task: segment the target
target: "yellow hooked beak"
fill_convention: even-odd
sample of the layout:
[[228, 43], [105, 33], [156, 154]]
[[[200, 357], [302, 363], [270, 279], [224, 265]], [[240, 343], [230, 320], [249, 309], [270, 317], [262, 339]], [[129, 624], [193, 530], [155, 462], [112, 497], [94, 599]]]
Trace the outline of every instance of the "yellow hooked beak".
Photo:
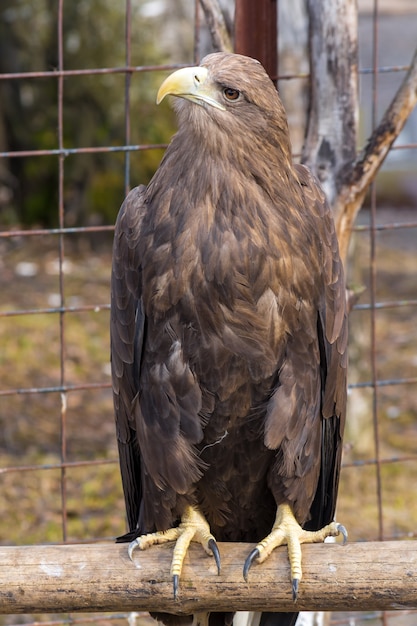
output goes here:
[[186, 99], [197, 104], [202, 105], [206, 104], [221, 110], [227, 110], [216, 98], [218, 92], [215, 85], [208, 79], [208, 70], [204, 67], [197, 66], [184, 68], [176, 71], [165, 79], [158, 91], [156, 101], [158, 105], [167, 95], [170, 95]]

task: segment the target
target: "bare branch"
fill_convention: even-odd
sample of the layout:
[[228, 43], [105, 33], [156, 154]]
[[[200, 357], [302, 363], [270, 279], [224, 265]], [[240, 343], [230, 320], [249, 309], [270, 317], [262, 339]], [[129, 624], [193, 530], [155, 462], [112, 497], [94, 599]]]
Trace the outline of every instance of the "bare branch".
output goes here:
[[361, 207], [367, 191], [389, 151], [392, 145], [404, 126], [410, 114], [417, 103], [417, 50], [416, 48], [409, 70], [395, 96], [378, 126], [372, 134], [363, 152], [356, 160], [351, 170], [345, 173], [345, 179], [334, 205], [334, 209], [342, 259], [346, 260], [347, 252], [352, 228], [358, 212]]
[[216, 51], [231, 52], [233, 51], [233, 47], [231, 39], [222, 10], [217, 0], [200, 0], [200, 3], [203, 9], [208, 27], [210, 31], [213, 46]]
[[242, 564], [254, 545], [235, 543], [220, 543], [222, 570], [218, 576], [214, 559], [207, 556], [200, 546], [192, 544], [185, 561], [177, 601], [173, 597], [172, 580], [169, 573], [172, 554], [172, 545], [155, 546], [145, 551], [135, 553], [134, 562], [128, 560], [127, 545], [109, 543], [82, 545], [0, 547], [0, 613], [31, 613], [89, 611], [162, 611], [177, 614], [188, 614], [203, 611], [263, 610], [276, 611], [311, 610], [351, 610], [353, 601], [355, 610], [373, 610], [417, 608], [416, 581], [417, 542], [391, 542], [350, 543], [344, 546], [332, 543], [303, 546], [303, 577], [296, 607], [292, 598], [287, 549], [278, 549], [262, 564], [252, 566], [248, 584], [243, 581]]

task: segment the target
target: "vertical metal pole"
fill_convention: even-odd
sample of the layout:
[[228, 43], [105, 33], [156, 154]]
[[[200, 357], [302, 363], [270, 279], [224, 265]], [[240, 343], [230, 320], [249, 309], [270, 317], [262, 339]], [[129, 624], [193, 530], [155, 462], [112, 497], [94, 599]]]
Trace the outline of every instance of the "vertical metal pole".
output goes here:
[[[376, 289], [377, 285], [376, 232], [376, 184], [374, 180], [371, 187], [370, 235], [370, 289], [371, 311], [371, 371], [373, 387], [373, 420], [376, 466], [379, 541], [384, 539], [384, 531], [381, 466], [380, 459], [380, 446], [378, 412], [378, 388], [377, 384], [378, 376], [376, 357]], [[374, 0], [373, 21], [373, 49], [372, 100], [372, 130], [376, 128], [377, 114], [378, 92], [378, 14], [378, 0]]]
[[236, 0], [235, 13], [235, 52], [255, 58], [260, 61], [265, 68], [272, 80], [276, 83], [278, 63], [277, 38], [277, 0]]
[[[376, 239], [377, 207], [376, 181], [371, 184], [370, 236], [370, 291], [371, 313], [371, 372], [373, 388], [372, 407], [376, 467], [376, 479], [378, 514], [379, 540], [384, 541], [384, 527], [380, 444], [378, 401], [379, 399], [377, 382], [378, 378], [377, 357], [376, 301], [377, 275]], [[372, 82], [372, 130], [376, 128], [377, 120], [378, 90], [378, 78], [379, 26], [378, 22], [379, 14], [378, 0], [374, 0], [373, 7], [373, 29], [372, 62], [373, 67]], [[382, 626], [388, 626], [388, 612], [382, 611]]]
[[[60, 152], [58, 160], [59, 166], [59, 204], [58, 208], [59, 216], [59, 226], [61, 230], [65, 227], [64, 196], [64, 164], [65, 156], [63, 152], [64, 147], [63, 128], [63, 102], [64, 80], [63, 74], [59, 74], [58, 79], [58, 145]], [[61, 510], [63, 542], [67, 541], [67, 494], [66, 469], [65, 465], [67, 458], [66, 423], [67, 411], [67, 397], [64, 389], [61, 393]], [[60, 313], [60, 384], [63, 389], [66, 383], [65, 368], [65, 351], [66, 347], [65, 334], [65, 314], [63, 310]], [[62, 310], [65, 304], [64, 275], [64, 261], [65, 257], [64, 242], [64, 235], [61, 231], [59, 238], [59, 279], [60, 303]], [[58, 65], [60, 73], [64, 70], [63, 51], [63, 12], [64, 0], [59, 0], [58, 7], [58, 31], [57, 35], [58, 47]]]
[[194, 29], [194, 42], [193, 61], [195, 65], [199, 64], [201, 59], [200, 41], [201, 24], [200, 13], [200, 7], [199, 0], [195, 0], [195, 6]]
[[[130, 94], [131, 80], [132, 76], [130, 71], [127, 71], [125, 77], [125, 145], [129, 146], [131, 141], [130, 112]], [[130, 69], [131, 63], [131, 0], [126, 0], [125, 27], [125, 53], [126, 67]], [[130, 187], [130, 153], [127, 149], [125, 153], [125, 163], [124, 192], [126, 196], [129, 191]]]

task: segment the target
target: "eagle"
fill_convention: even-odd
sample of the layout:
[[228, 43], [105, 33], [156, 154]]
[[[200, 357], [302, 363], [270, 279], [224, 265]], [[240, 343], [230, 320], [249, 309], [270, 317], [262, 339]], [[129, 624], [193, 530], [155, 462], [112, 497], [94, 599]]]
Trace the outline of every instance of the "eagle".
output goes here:
[[[287, 544], [294, 601], [302, 578], [300, 544], [346, 533], [345, 528], [333, 521], [339, 480], [346, 401], [347, 320], [344, 275], [331, 211], [319, 184], [305, 166], [293, 163], [286, 114], [275, 86], [258, 60], [232, 53], [213, 53], [205, 57], [199, 66], [178, 69], [161, 84], [156, 103], [171, 94], [179, 125], [150, 184], [131, 189], [118, 214], [114, 236], [111, 290], [111, 358], [114, 404], [122, 483], [130, 532], [119, 539], [130, 542], [129, 553], [166, 541], [174, 541], [171, 571], [174, 596], [181, 592], [180, 576], [184, 557], [191, 541], [199, 542], [220, 568], [219, 541], [250, 542], [256, 545], [250, 554], [241, 556], [245, 579], [253, 563], [264, 561], [275, 547]], [[261, 625], [294, 624], [295, 614], [263, 613]], [[233, 613], [211, 613], [209, 624], [232, 624]], [[163, 614], [156, 617], [172, 625], [193, 619]]]

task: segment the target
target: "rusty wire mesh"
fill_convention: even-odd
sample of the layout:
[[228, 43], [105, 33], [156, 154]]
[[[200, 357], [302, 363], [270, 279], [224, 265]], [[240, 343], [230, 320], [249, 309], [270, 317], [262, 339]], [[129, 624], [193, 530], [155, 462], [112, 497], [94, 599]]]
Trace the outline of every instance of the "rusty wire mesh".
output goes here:
[[[0, 160], [55, 158], [58, 171], [57, 227], [25, 229], [16, 224], [4, 224], [0, 233], [2, 260], [0, 321], [3, 346], [0, 364], [3, 374], [0, 381], [0, 418], [3, 436], [1, 447], [5, 454], [0, 470], [4, 516], [10, 533], [1, 540], [5, 543], [92, 541], [111, 538], [124, 531], [124, 507], [119, 478], [113, 424], [109, 372], [103, 354], [107, 354], [107, 335], [112, 224], [73, 226], [66, 221], [66, 161], [89, 153], [124, 154], [124, 166], [118, 169], [126, 191], [138, 182], [131, 161], [131, 155], [165, 148], [165, 144], [132, 144], [131, 81], [139, 74], [175, 69], [178, 64], [152, 66], [134, 65], [131, 49], [132, 0], [125, 0], [125, 66], [65, 69], [63, 18], [64, 0], [58, 0], [56, 69], [0, 74], [0, 82], [55, 79], [57, 90], [56, 148], [0, 152]], [[378, 180], [355, 229], [349, 272], [350, 280], [365, 285], [366, 289], [351, 315], [353, 376], [350, 381], [352, 427], [348, 427], [338, 516], [344, 520], [355, 505], [363, 507], [363, 524], [355, 512], [357, 530], [349, 528], [354, 539], [367, 540], [416, 537], [416, 516], [412, 482], [417, 478], [416, 432], [417, 396], [417, 344], [413, 322], [417, 300], [415, 269], [417, 265], [417, 237], [416, 194], [404, 209], [394, 211], [381, 204]], [[116, 145], [67, 147], [64, 140], [65, 84], [79, 76], [102, 76], [108, 74], [124, 76], [124, 134]], [[369, 35], [372, 40], [372, 63], [360, 67], [361, 80], [370, 80], [371, 127], [376, 126], [380, 113], [378, 81], [382, 75], [404, 74], [407, 64], [379, 64], [379, 9], [375, 1]], [[410, 612], [334, 615], [331, 624], [411, 624], [415, 618]], [[62, 617], [26, 616], [5, 618], [4, 623], [36, 623], [35, 619], [51, 624], [125, 621], [124, 615]], [[189, 2], [189, 28], [194, 30], [194, 46], [187, 63], [199, 60], [201, 20], [198, 2]], [[417, 144], [410, 140], [395, 147], [396, 152], [406, 151], [415, 167], [417, 160]], [[281, 81], [308, 80], [308, 74], [302, 72], [280, 76]], [[27, 358], [32, 348], [34, 363], [23, 371], [16, 361]], [[79, 348], [80, 337], [87, 342], [84, 351]], [[44, 423], [38, 416], [50, 415]], [[355, 490], [355, 500], [348, 496]]]

